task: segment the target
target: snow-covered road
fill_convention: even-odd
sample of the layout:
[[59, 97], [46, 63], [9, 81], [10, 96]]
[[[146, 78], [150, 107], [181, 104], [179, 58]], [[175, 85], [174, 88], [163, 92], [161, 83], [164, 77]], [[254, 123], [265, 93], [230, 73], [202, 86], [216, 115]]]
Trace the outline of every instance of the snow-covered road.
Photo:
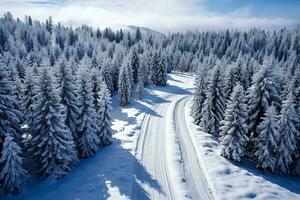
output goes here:
[[180, 146], [183, 163], [184, 176], [186, 180], [189, 190], [192, 199], [201, 199], [206, 200], [213, 199], [206, 180], [201, 167], [198, 155], [196, 149], [195, 145], [192, 140], [191, 136], [187, 127], [185, 116], [185, 108], [187, 101], [188, 103], [188, 98], [181, 98], [176, 104], [174, 111], [174, 118], [176, 126], [175, 127], [176, 131], [176, 135], [178, 138], [178, 142]]
[[[136, 157], [140, 161], [147, 171], [158, 183], [159, 187], [151, 187], [147, 184], [139, 183], [145, 191], [133, 190], [133, 199], [145, 199], [145, 197], [152, 199], [212, 199], [212, 196], [202, 171], [196, 151], [186, 124], [185, 115], [185, 106], [187, 101], [191, 96], [188, 90], [180, 88], [178, 92], [174, 86], [174, 90], [164, 95], [159, 96], [164, 99], [152, 108], [153, 112], [145, 115], [142, 125], [136, 149]], [[137, 171], [137, 180], [140, 176], [144, 176]]]
[[[170, 102], [164, 103], [157, 106], [153, 109], [156, 113], [155, 115], [147, 114], [144, 119], [140, 134], [140, 137], [138, 141], [136, 155], [137, 157], [146, 168], [148, 173], [152, 175], [154, 179], [158, 181], [159, 187], [155, 188], [149, 187], [147, 184], [143, 185], [145, 190], [148, 194], [151, 199], [174, 199], [175, 196], [170, 178], [170, 174], [168, 173], [166, 153], [165, 142], [166, 144], [165, 131], [166, 119], [162, 116], [166, 116]], [[135, 198], [140, 199], [145, 194], [140, 194], [141, 191], [136, 191]], [[137, 176], [143, 175], [137, 172]]]

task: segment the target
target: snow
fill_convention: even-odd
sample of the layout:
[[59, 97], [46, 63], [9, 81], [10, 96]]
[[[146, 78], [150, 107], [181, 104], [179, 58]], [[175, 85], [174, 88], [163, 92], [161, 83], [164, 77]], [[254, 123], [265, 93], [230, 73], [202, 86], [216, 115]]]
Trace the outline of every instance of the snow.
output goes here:
[[[7, 196], [3, 199], [14, 200], [33, 200], [74, 199], [79, 200], [108, 199], [119, 200], [141, 197], [137, 199], [152, 199], [157, 195], [163, 199], [169, 197], [160, 194], [173, 192], [174, 199], [207, 199], [211, 198], [218, 199], [247, 199], [251, 198], [260, 199], [300, 199], [300, 183], [299, 178], [281, 177], [264, 173], [256, 169], [252, 163], [244, 161], [240, 164], [233, 163], [220, 156], [220, 149], [217, 142], [212, 135], [199, 131], [198, 126], [192, 124], [192, 119], [189, 115], [191, 103], [191, 93], [193, 89], [193, 79], [189, 76], [181, 74], [171, 74], [168, 78], [168, 86], [160, 87], [151, 85], [145, 89], [144, 100], [138, 100], [138, 94], [129, 106], [120, 107], [116, 94], [112, 98], [112, 114], [114, 135], [112, 144], [103, 148], [94, 156], [79, 163], [71, 173], [62, 179], [57, 181], [49, 179], [40, 182], [36, 177], [30, 178], [19, 195], [13, 196]], [[164, 136], [156, 135], [159, 140], [145, 144], [142, 149], [148, 148], [143, 157], [140, 144], [147, 136], [149, 142], [152, 135], [143, 131], [147, 123], [152, 134], [156, 131]], [[157, 160], [151, 163], [149, 159], [158, 159], [165, 158], [163, 164], [156, 166]], [[171, 180], [163, 180], [159, 173], [162, 169]], [[161, 157], [153, 157], [150, 151], [156, 151]], [[152, 120], [157, 120], [161, 126], [156, 126]], [[156, 149], [158, 144], [162, 145], [161, 149]], [[170, 188], [166, 189], [168, 183]]]
[[148, 195], [146, 198], [139, 190], [132, 196], [136, 199], [191, 199], [212, 199], [210, 190], [207, 186], [206, 182], [194, 152], [194, 148], [189, 139], [184, 138], [189, 135], [183, 131], [186, 126], [184, 122], [184, 114], [182, 110], [188, 97], [190, 98], [194, 82], [192, 77], [180, 74], [173, 75], [169, 77], [170, 80], [167, 87], [157, 87], [154, 93], [164, 100], [156, 100], [156, 105], [153, 109], [156, 113], [147, 114], [142, 126], [137, 148], [137, 158], [139, 158], [147, 170], [160, 184], [160, 188], [151, 188], [144, 184], [142, 186]]

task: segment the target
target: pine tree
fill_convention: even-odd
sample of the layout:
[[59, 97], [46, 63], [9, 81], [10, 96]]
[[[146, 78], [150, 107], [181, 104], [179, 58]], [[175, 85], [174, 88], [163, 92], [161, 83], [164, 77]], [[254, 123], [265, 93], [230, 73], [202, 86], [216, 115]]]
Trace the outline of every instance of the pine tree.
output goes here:
[[129, 104], [130, 103], [131, 91], [132, 85], [129, 72], [129, 63], [126, 61], [125, 61], [122, 66], [120, 70], [119, 78], [118, 95], [119, 101], [121, 106], [125, 106]]
[[119, 49], [115, 51], [114, 57], [112, 61], [112, 78], [114, 86], [114, 89], [115, 91], [118, 90], [118, 81], [119, 71], [122, 65], [123, 56], [120, 50]]
[[100, 71], [101, 76], [102, 78], [102, 80], [104, 80], [111, 94], [113, 91], [113, 76], [111, 68], [111, 64], [107, 62], [105, 62], [102, 67]]
[[165, 61], [162, 56], [160, 51], [159, 53], [156, 52], [153, 57], [152, 70], [153, 70], [152, 79], [154, 84], [161, 86], [165, 86], [167, 83], [167, 71]]
[[248, 107], [248, 137], [250, 134], [252, 139], [256, 138], [257, 136], [255, 129], [262, 120], [262, 118], [267, 110], [273, 104], [277, 110], [280, 106], [281, 99], [280, 98], [277, 86], [275, 85], [274, 76], [271, 71], [271, 67], [270, 63], [265, 63], [261, 68], [261, 70], [255, 74], [254, 79], [253, 77], [252, 85], [249, 89], [247, 97], [248, 103], [247, 101]]
[[112, 126], [111, 118], [110, 113], [111, 115], [111, 99], [109, 90], [108, 90], [106, 85], [104, 81], [101, 86], [101, 89], [99, 93], [99, 97], [98, 101], [99, 107], [100, 108], [97, 112], [97, 119], [99, 130], [99, 134], [100, 146], [106, 146], [110, 144], [112, 140], [112, 133], [111, 124]]
[[1, 57], [0, 58], [0, 151], [1, 153], [5, 137], [5, 134], [11, 134], [15, 141], [20, 147], [21, 145], [21, 134], [20, 130], [21, 122], [21, 113], [19, 109], [19, 106], [16, 95], [14, 90], [12, 81], [8, 78], [9, 71], [6, 65], [3, 61]]
[[65, 123], [70, 130], [74, 139], [75, 143], [76, 144], [78, 140], [78, 117], [79, 113], [78, 102], [78, 91], [76, 79], [73, 73], [72, 72], [70, 65], [64, 64], [66, 65], [63, 65], [60, 72], [61, 72], [61, 81], [60, 79], [61, 85], [60, 91], [61, 99], [61, 104], [65, 105], [66, 111], [65, 109], [66, 116]]
[[13, 62], [8, 65], [9, 73], [9, 80], [11, 81], [13, 88], [14, 94], [17, 98], [18, 104], [15, 106], [19, 106], [19, 105], [21, 101], [22, 87], [22, 83], [17, 71], [16, 66], [15, 68], [15, 63]]
[[264, 116], [261, 123], [259, 125], [256, 130], [258, 134], [258, 136], [255, 140], [254, 145], [255, 143], [255, 148], [254, 155], [256, 159], [256, 165], [258, 168], [262, 168], [264, 170], [269, 170], [273, 172], [275, 170], [276, 158], [276, 154], [278, 147], [279, 132], [278, 121], [278, 116], [276, 112], [277, 112], [274, 106], [270, 106]]
[[224, 90], [227, 101], [229, 99], [231, 94], [232, 94], [233, 88], [238, 84], [242, 84], [241, 66], [239, 62], [236, 62], [228, 66], [229, 67], [228, 70], [225, 75], [224, 82]]
[[19, 192], [22, 183], [23, 183], [27, 173], [23, 168], [22, 163], [22, 156], [21, 158], [22, 151], [21, 149], [14, 140], [14, 138], [8, 133], [6, 133], [2, 151], [0, 155], [0, 194], [15, 193]]
[[220, 137], [221, 145], [221, 155], [227, 158], [235, 161], [239, 163], [244, 156], [245, 152], [244, 148], [249, 138], [246, 136], [247, 130], [245, 122], [246, 117], [247, 113], [245, 101], [244, 90], [242, 86], [238, 84], [238, 85], [234, 87], [233, 92], [228, 102], [225, 114], [224, 120], [221, 121], [220, 133], [221, 139]]
[[38, 80], [37, 74], [30, 68], [26, 70], [24, 83], [22, 89], [22, 99], [21, 104], [22, 116], [24, 121], [23, 123], [27, 125], [27, 129], [26, 134], [27, 136], [31, 135], [33, 138], [37, 133], [33, 132], [36, 130], [36, 126], [34, 113], [36, 112], [35, 108], [33, 105], [35, 101], [35, 94], [37, 93], [38, 85], [37, 78]]
[[[299, 121], [297, 124], [297, 129], [299, 132], [298, 136], [300, 137], [300, 68], [299, 68], [298, 72], [295, 72], [295, 76], [291, 77], [291, 79], [287, 85], [287, 86], [283, 93], [285, 93], [281, 96], [285, 97], [290, 93], [288, 92], [292, 92], [295, 98], [294, 97], [295, 108]], [[300, 143], [300, 138], [299, 139], [299, 145]], [[300, 146], [299, 147], [300, 149]]]
[[99, 132], [99, 128], [97, 125], [97, 117], [95, 108], [93, 102], [93, 95], [92, 91], [91, 78], [87, 72], [82, 69], [81, 70], [79, 77], [79, 115], [78, 124], [79, 122], [78, 137], [78, 144], [79, 154], [81, 158], [87, 158], [93, 155], [98, 151], [98, 147], [100, 142], [97, 133]]
[[296, 140], [296, 136], [299, 134], [296, 128], [296, 124], [298, 123], [298, 119], [294, 103], [295, 99], [294, 95], [292, 91], [291, 90], [284, 101], [283, 101], [279, 119], [279, 131], [280, 135], [279, 138], [279, 146], [276, 157], [277, 159], [277, 168], [279, 173], [282, 174], [287, 174], [291, 172], [291, 164], [292, 166], [294, 159], [292, 158], [296, 155], [297, 145]]
[[11, 95], [14, 96], [15, 100], [12, 103], [14, 110], [18, 111], [18, 116], [19, 123], [13, 124], [14, 126], [14, 128], [17, 134], [15, 135], [14, 136], [14, 141], [21, 147], [23, 146], [22, 139], [22, 135], [23, 133], [20, 124], [21, 124], [23, 120], [22, 116], [21, 107], [22, 84], [21, 79], [20, 79], [15, 66], [15, 61], [13, 60], [7, 64], [8, 80], [10, 82], [11, 86]]
[[58, 92], [55, 86], [52, 75], [46, 67], [41, 72], [39, 79], [39, 86], [38, 91], [35, 95], [36, 100], [33, 105], [36, 112], [34, 114], [36, 126], [36, 130], [33, 132], [38, 133], [32, 139], [30, 146], [30, 151], [33, 156], [33, 159], [36, 166], [37, 173], [43, 178], [50, 176], [57, 179], [60, 178], [69, 173], [72, 167], [77, 162], [77, 154], [75, 148], [74, 140], [70, 131], [65, 124], [65, 109], [60, 102], [61, 100]]
[[141, 101], [143, 97], [144, 83], [145, 85], [144, 77], [144, 75], [145, 77], [144, 72], [141, 67], [140, 67], [138, 71], [138, 78], [137, 89], [139, 94], [139, 98]]
[[17, 71], [18, 75], [18, 76], [22, 81], [25, 77], [25, 72], [26, 70], [24, 65], [19, 58], [17, 58], [15, 63], [15, 67]]
[[201, 72], [197, 74], [195, 92], [193, 96], [193, 102], [191, 112], [191, 114], [194, 120], [195, 125], [199, 125], [201, 121], [201, 113], [202, 109], [205, 99], [205, 84], [206, 86], [204, 79], [204, 73]]
[[0, 193], [16, 193], [19, 189], [24, 177], [26, 173], [22, 166], [22, 162], [21, 157], [22, 151], [20, 147], [21, 143], [21, 134], [20, 130], [21, 122], [21, 112], [18, 110], [19, 106], [16, 95], [14, 90], [12, 80], [8, 77], [9, 72], [8, 68], [0, 57], [0, 187]]
[[294, 84], [295, 102], [295, 106], [296, 114], [298, 117], [298, 122], [296, 126], [298, 132], [297, 139], [297, 155], [298, 159], [296, 163], [295, 170], [294, 168], [294, 173], [300, 175], [300, 69], [295, 72], [295, 76], [292, 80], [291, 82]]
[[138, 71], [140, 67], [140, 62], [136, 46], [135, 45], [132, 49], [132, 51], [130, 53], [130, 64], [132, 71], [133, 80], [136, 84], [138, 81]]
[[93, 101], [95, 106], [95, 110], [98, 111], [100, 109], [100, 105], [98, 105], [99, 94], [101, 90], [101, 86], [103, 81], [103, 77], [101, 75], [100, 71], [97, 69], [93, 69], [91, 70], [92, 82], [92, 86], [93, 90], [92, 88], [93, 94]]
[[220, 66], [218, 65], [213, 69], [206, 91], [206, 98], [204, 102], [203, 107], [201, 111], [201, 120], [200, 125], [204, 130], [205, 131], [212, 134], [217, 135], [219, 131], [219, 125], [221, 120], [222, 120], [225, 108], [225, 101], [222, 82], [221, 77], [220, 70]]
[[144, 75], [143, 76], [143, 78], [144, 86], [148, 85], [151, 81], [150, 72], [150, 63], [149, 65], [151, 57], [149, 54], [145, 54], [145, 53], [140, 56], [140, 66], [139, 71], [140, 69], [140, 74]]
[[140, 29], [138, 28], [136, 29], [135, 40], [138, 41], [142, 39], [142, 35]]

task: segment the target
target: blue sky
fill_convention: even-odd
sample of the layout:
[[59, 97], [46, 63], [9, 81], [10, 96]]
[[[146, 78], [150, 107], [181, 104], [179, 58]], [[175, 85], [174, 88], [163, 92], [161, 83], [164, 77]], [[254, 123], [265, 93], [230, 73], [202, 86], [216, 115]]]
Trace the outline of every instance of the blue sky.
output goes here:
[[280, 17], [294, 19], [300, 18], [300, 0], [207, 0], [206, 3], [208, 9], [213, 10], [217, 12], [225, 14], [244, 7], [248, 7], [251, 11], [252, 16], [261, 17]]
[[252, 27], [275, 28], [299, 24], [300, 14], [300, 0], [150, 0], [54, 0], [0, 0], [0, 13], [2, 14], [7, 11], [11, 11], [13, 15], [22, 18], [26, 15], [30, 15], [34, 18], [43, 20], [52, 15], [55, 21], [59, 21], [64, 24], [76, 26], [84, 23], [93, 26], [102, 28], [108, 26], [115, 27], [119, 27], [123, 25], [131, 25], [149, 27], [163, 32], [180, 31], [184, 31], [194, 29], [203, 30], [214, 29], [241, 28], [243, 29]]

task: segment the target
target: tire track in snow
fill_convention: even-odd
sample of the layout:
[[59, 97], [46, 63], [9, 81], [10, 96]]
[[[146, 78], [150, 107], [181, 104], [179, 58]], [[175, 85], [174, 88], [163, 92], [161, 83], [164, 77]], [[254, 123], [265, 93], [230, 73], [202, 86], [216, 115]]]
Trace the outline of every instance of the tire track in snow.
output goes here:
[[[164, 116], [166, 116], [170, 103], [168, 102], [166, 103], [162, 103], [157, 105], [153, 109], [157, 113], [156, 115], [146, 114], [143, 123], [137, 145], [136, 152], [136, 156], [144, 166], [148, 173], [152, 175], [154, 179], [158, 181], [159, 187], [154, 188], [144, 183], [140, 183], [150, 199], [174, 199], [174, 193], [173, 188], [171, 185], [169, 174], [167, 170], [165, 142], [165, 128], [166, 120]], [[138, 199], [145, 198], [144, 192], [140, 193], [142, 191], [133, 191], [133, 199]], [[143, 172], [137, 171], [137, 179], [141, 179], [140, 176], [143, 176]]]
[[196, 148], [193, 143], [187, 125], [185, 117], [185, 108], [186, 104], [189, 99], [188, 97], [183, 97], [176, 103], [174, 111], [174, 120], [176, 124], [175, 129], [176, 127], [176, 134], [178, 138], [178, 142], [181, 150], [181, 156], [183, 160], [183, 166], [185, 179], [187, 183], [192, 200], [193, 199], [197, 199], [209, 200], [213, 199], [212, 193], [208, 185], [204, 174], [202, 170], [196, 150]]
[[[142, 124], [139, 137], [137, 142], [136, 153], [136, 157], [146, 169], [137, 169], [136, 174], [137, 183], [138, 181], [141, 189], [133, 188], [132, 199], [187, 199], [203, 199], [208, 200], [213, 199], [212, 195], [202, 170], [196, 150], [186, 124], [185, 113], [185, 105], [189, 96], [171, 94], [163, 97], [167, 102], [159, 103], [152, 107], [152, 110], [157, 114], [145, 114]], [[158, 184], [154, 187], [150, 184], [139, 181], [138, 180], [142, 180], [144, 170], [153, 176], [151, 177], [156, 180]], [[182, 160], [181, 166], [174, 158], [174, 152], [171, 151], [180, 151], [176, 158], [178, 160]], [[174, 176], [175, 174], [181, 176], [181, 174], [187, 183], [176, 181], [180, 178]], [[182, 188], [189, 188], [184, 191], [189, 193], [184, 198]], [[176, 146], [176, 149], [170, 149], [170, 144]], [[181, 172], [173, 172], [169, 169], [175, 169]], [[171, 136], [175, 138], [165, 138]], [[178, 165], [180, 169], [178, 170]]]

